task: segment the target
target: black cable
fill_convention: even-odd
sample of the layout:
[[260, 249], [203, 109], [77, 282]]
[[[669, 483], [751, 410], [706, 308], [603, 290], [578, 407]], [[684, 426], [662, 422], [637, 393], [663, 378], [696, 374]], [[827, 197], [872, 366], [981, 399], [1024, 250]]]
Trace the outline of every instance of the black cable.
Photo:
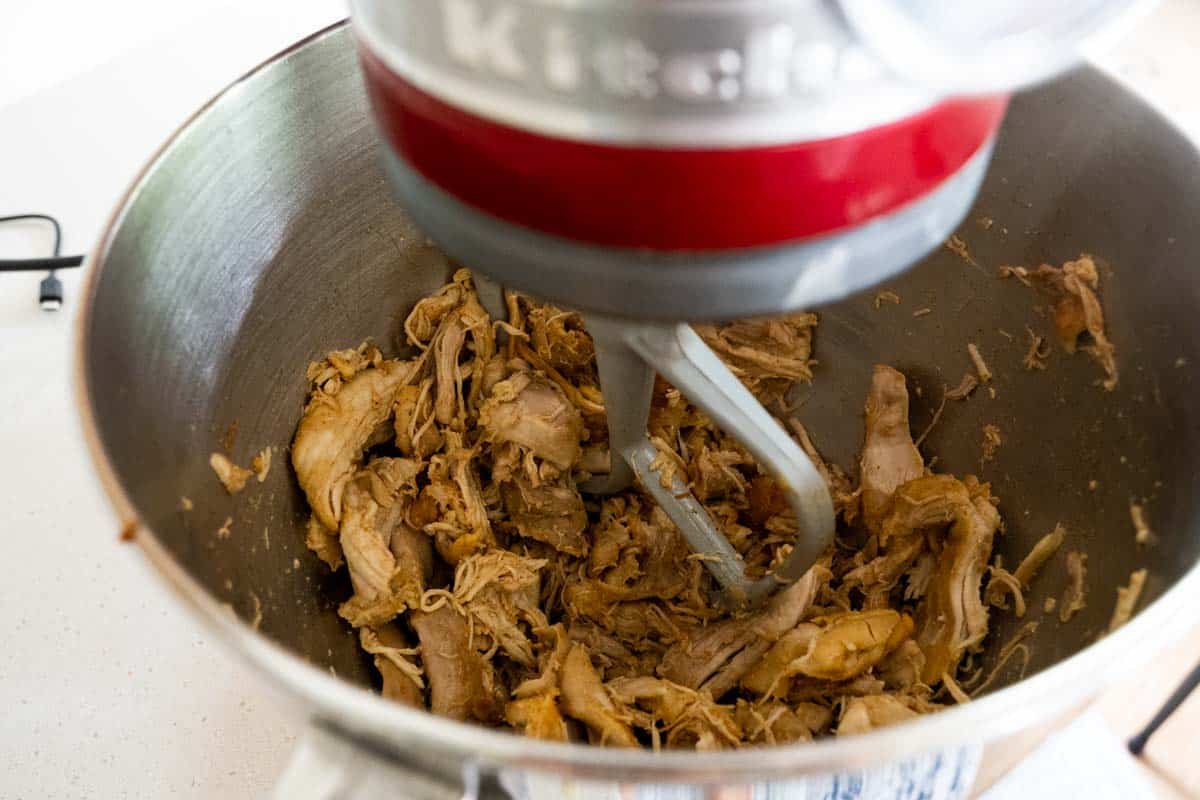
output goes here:
[[22, 221], [39, 220], [47, 222], [53, 227], [54, 235], [53, 256], [58, 257], [61, 252], [62, 231], [59, 223], [54, 217], [44, 214], [30, 213], [7, 216], [0, 216], [0, 223]]
[[52, 258], [36, 258], [16, 260], [6, 260], [0, 259], [0, 272], [10, 272], [55, 270], [79, 267], [85, 258], [81, 255]]
[[42, 214], [30, 213], [5, 216], [0, 216], [0, 223], [26, 221], [44, 221], [51, 225], [54, 233], [53, 256], [49, 258], [40, 258], [13, 260], [0, 260], [0, 272], [35, 271], [48, 270], [49, 274], [39, 284], [39, 304], [43, 310], [56, 311], [61, 308], [63, 300], [63, 289], [62, 284], [55, 274], [56, 270], [81, 266], [84, 256], [61, 257], [62, 230], [60, 223], [53, 216]]
[[1182, 682], [1142, 731], [1129, 740], [1128, 748], [1133, 755], [1140, 756], [1144, 750], [1149, 739], [1179, 707], [1200, 684], [1200, 665], [1198, 665]]

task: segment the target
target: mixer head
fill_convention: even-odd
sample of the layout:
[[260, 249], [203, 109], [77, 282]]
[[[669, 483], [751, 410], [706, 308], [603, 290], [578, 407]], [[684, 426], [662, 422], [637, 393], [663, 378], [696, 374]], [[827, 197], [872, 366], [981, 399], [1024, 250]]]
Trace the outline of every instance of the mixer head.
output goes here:
[[983, 176], [1010, 89], [1059, 71], [1074, 60], [1080, 42], [1116, 26], [1142, 3], [1112, 0], [947, 4], [889, 0], [581, 0], [357, 0], [352, 5], [368, 88], [389, 150], [387, 170], [408, 211], [450, 254], [506, 284], [566, 305], [628, 318], [711, 319], [779, 313], [818, 305], [870, 286], [908, 267], [943, 240], [967, 212]]
[[[834, 536], [833, 505], [813, 464], [683, 321], [718, 320], [810, 309], [883, 281], [914, 263], [944, 240], [965, 216], [983, 179], [1011, 89], [1055, 73], [1071, 63], [1081, 42], [1120, 25], [1142, 2], [1111, 0], [946, 4], [890, 0], [437, 0], [356, 0], [352, 3], [368, 90], [385, 140], [387, 175], [412, 218], [448, 253], [499, 283], [582, 311], [595, 342], [609, 425], [611, 473], [590, 486], [596, 493], [622, 490], [636, 478], [658, 500], [716, 577], [729, 604], [756, 602], [803, 573]], [[795, 511], [801, 532], [789, 560], [761, 582], [747, 581], [732, 548], [684, 486], [672, 486], [655, 471], [645, 424], [655, 372], [665, 377], [770, 469]]]

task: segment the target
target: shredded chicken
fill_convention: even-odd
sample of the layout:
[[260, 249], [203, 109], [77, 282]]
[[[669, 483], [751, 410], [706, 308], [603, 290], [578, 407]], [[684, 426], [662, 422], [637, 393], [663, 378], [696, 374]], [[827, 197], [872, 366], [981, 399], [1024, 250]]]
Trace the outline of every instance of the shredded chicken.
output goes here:
[[632, 715], [629, 710], [618, 705], [610, 695], [592, 664], [586, 646], [574, 643], [566, 658], [561, 677], [564, 712], [587, 726], [592, 742], [603, 744], [636, 748], [639, 744], [631, 729]]
[[523, 370], [496, 384], [480, 412], [478, 421], [486, 440], [497, 446], [512, 445], [563, 470], [571, 468], [581, 458], [582, 419], [577, 409], [571, 405], [563, 392], [552, 382], [531, 372]]
[[306, 531], [305, 545], [333, 570], [339, 569], [343, 563], [344, 559], [337, 533], [326, 528], [322, 522], [314, 514], [310, 516]]
[[1005, 595], [1009, 594], [1013, 597], [1015, 606], [1014, 613], [1019, 618], [1024, 616], [1025, 610], [1024, 591], [1029, 589], [1033, 578], [1041, 568], [1060, 548], [1065, 538], [1065, 530], [1062, 525], [1056, 525], [1054, 530], [1040, 539], [1012, 573], [998, 566], [991, 567], [992, 577], [985, 590], [984, 596], [986, 601], [997, 608], [1007, 609]]
[[810, 741], [817, 735], [824, 733], [832, 722], [833, 714], [831, 709], [814, 703], [801, 703], [793, 706], [781, 701], [768, 700], [752, 703], [744, 699], [738, 699], [734, 713], [734, 719], [742, 731], [744, 742], [752, 744], [781, 744], [799, 741]]
[[513, 689], [513, 700], [505, 707], [505, 720], [513, 727], [534, 738], [556, 741], [568, 741], [569, 735], [567, 725], [559, 705], [561, 678], [565, 659], [571, 648], [571, 641], [561, 624], [540, 630], [538, 636], [546, 642], [539, 661], [540, 675], [526, 679]]
[[395, 393], [411, 371], [409, 365], [395, 361], [385, 361], [347, 377], [339, 371], [336, 394], [321, 388], [313, 392], [292, 444], [292, 463], [299, 481], [318, 520], [330, 530], [337, 530], [341, 516], [342, 491], [362, 459], [364, 452], [373, 442], [377, 443], [379, 429], [390, 421]]
[[454, 565], [496, 543], [476, 462], [476, 448], [466, 448], [458, 431], [446, 430], [445, 435], [446, 442], [443, 451], [430, 458], [426, 470], [428, 484], [424, 487], [409, 519], [433, 538], [438, 554], [449, 564]]
[[[977, 696], [984, 692], [995, 680], [1013, 658], [1019, 656], [1022, 661], [1018, 672], [1019, 678], [1023, 678], [1028, 666], [1031, 655], [1030, 647], [1024, 641], [1035, 634], [1039, 626], [1039, 622], [1031, 621], [1021, 626], [1000, 649], [995, 661], [988, 675], [972, 689], [971, 696]], [[982, 677], [982, 668], [976, 672]]]
[[946, 248], [957, 255], [967, 263], [973, 266], [979, 266], [970, 253], [968, 246], [965, 241], [956, 235], [951, 235], [944, 244]]
[[1066, 623], [1078, 612], [1085, 608], [1084, 586], [1086, 578], [1086, 567], [1087, 555], [1078, 551], [1071, 551], [1066, 554], [1066, 567], [1068, 575], [1068, 583], [1059, 606], [1058, 614], [1061, 622]]
[[448, 604], [430, 612], [416, 611], [410, 614], [411, 624], [420, 641], [420, 653], [430, 686], [430, 708], [434, 713], [459, 720], [472, 719], [482, 722], [494, 721], [499, 702], [495, 690], [495, 678], [491, 665], [473, 648], [466, 618]]
[[215, 452], [210, 455], [209, 464], [226, 490], [228, 494], [233, 495], [243, 490], [250, 477], [255, 473], [251, 470], [240, 467], [223, 454]]
[[269, 473], [272, 461], [272, 448], [268, 445], [253, 458], [251, 467], [259, 483], [265, 482]]
[[889, 695], [873, 695], [852, 698], [847, 702], [837, 727], [837, 736], [865, 732], [904, 721], [918, 716], [918, 712], [912, 709], [900, 699]]
[[1030, 327], [1026, 326], [1026, 330], [1030, 341], [1029, 347], [1022, 361], [1023, 367], [1027, 370], [1045, 370], [1047, 366], [1046, 361], [1049, 355], [1049, 348], [1045, 345], [1043, 337], [1036, 335]]
[[952, 389], [948, 389], [943, 396], [950, 400], [964, 400], [970, 396], [979, 384], [979, 380], [973, 375], [969, 373], [964, 373], [963, 377], [958, 385]]
[[685, 747], [700, 750], [716, 750], [739, 746], [744, 734], [735, 720], [733, 707], [718, 705], [707, 691], [698, 691], [664, 680], [642, 676], [630, 678], [618, 678], [608, 683], [606, 687], [611, 697], [630, 711], [635, 726], [648, 732], [657, 747], [660, 732], [666, 733], [665, 746], [674, 748]]
[[1135, 530], [1135, 543], [1143, 546], [1153, 544], [1156, 538], [1146, 519], [1144, 506], [1131, 502], [1129, 508], [1131, 520]]
[[767, 696], [788, 696], [791, 676], [800, 675], [832, 681], [845, 681], [857, 677], [878, 664], [909, 637], [914, 629], [912, 619], [890, 609], [846, 612], [799, 625], [791, 630], [775, 643], [758, 664], [742, 679], [742, 685], [756, 694]]
[[1016, 617], [1023, 618], [1026, 612], [1027, 608], [1024, 596], [1024, 588], [1014, 574], [1004, 568], [997, 562], [987, 569], [991, 576], [985, 588], [984, 595], [985, 601], [996, 608], [1008, 610], [1007, 596], [1011, 595], [1013, 602], [1013, 612]]
[[1057, 551], [1064, 541], [1066, 532], [1064, 527], [1060, 524], [1055, 526], [1054, 530], [1047, 534], [1038, 541], [1027, 556], [1022, 560], [1013, 574], [1024, 588], [1028, 588], [1031, 584], [1032, 579], [1041, 568]]
[[[1034, 287], [1052, 301], [1051, 316], [1055, 334], [1064, 350], [1073, 354], [1079, 348], [1091, 356], [1103, 370], [1105, 376], [1101, 382], [1104, 389], [1110, 391], [1117, 387], [1118, 377], [1114, 347], [1107, 335], [1103, 310], [1099, 297], [1099, 274], [1092, 256], [1082, 253], [1079, 258], [1057, 267], [1044, 264], [1033, 270], [1022, 267], [1006, 267], [1001, 270], [1000, 277], [1014, 277], [1024, 285]], [[1026, 368], [1043, 368], [1044, 364], [1040, 349], [1040, 340], [1031, 332], [1032, 345], [1026, 360]]]
[[500, 486], [506, 512], [517, 535], [541, 541], [568, 555], [579, 557], [586, 555], [589, 545], [585, 532], [588, 522], [582, 498], [575, 486], [568, 482], [552, 484], [544, 483], [536, 488], [528, 478], [522, 476]]
[[797, 624], [814, 599], [817, 588], [825, 578], [826, 570], [816, 565], [803, 578], [777, 593], [759, 613], [740, 619], [730, 619], [702, 627], [666, 652], [659, 670], [660, 676], [691, 688], [707, 690], [713, 697], [720, 697], [736, 685], [763, 656], [773, 644]]
[[977, 373], [978, 378], [981, 383], [987, 383], [992, 379], [993, 375], [990, 369], [986, 363], [978, 347], [975, 343], [972, 342], [967, 344], [968, 353]]
[[[352, 594], [339, 608], [378, 670], [384, 697], [458, 720], [507, 727], [534, 738], [630, 747], [716, 749], [800, 741], [867, 730], [939, 709], [934, 696], [960, 699], [989, 625], [984, 598], [1019, 596], [1060, 541], [1038, 546], [1013, 574], [987, 565], [1000, 519], [988, 486], [971, 476], [932, 474], [911, 437], [906, 376], [889, 366], [875, 366], [866, 402], [858, 481], [822, 457], [804, 425], [792, 418], [787, 424], [830, 488], [842, 526], [839, 540], [801, 579], [781, 588], [759, 609], [735, 615], [714, 605], [715, 584], [667, 515], [640, 488], [585, 502], [578, 485], [611, 462], [594, 348], [578, 315], [507, 292], [507, 321], [489, 319], [465, 270], [415, 306], [403, 325], [414, 359], [392, 359], [370, 344], [335, 352], [309, 366], [310, 396], [291, 448], [291, 463], [312, 511], [305, 542], [332, 571], [346, 565]], [[790, 553], [797, 523], [780, 487], [746, 450], [661, 378], [653, 389], [648, 429], [665, 467], [695, 494], [755, 576], [768, 575]], [[781, 409], [793, 382], [812, 380], [814, 315], [802, 314], [780, 319], [697, 326], [697, 331], [759, 398]], [[967, 397], [978, 381], [970, 374], [947, 398]], [[270, 449], [255, 459], [255, 474], [266, 477]]]
[[860, 460], [862, 509], [865, 522], [870, 529], [876, 529], [891, 503], [892, 495], [897, 487], [922, 475], [924, 471], [924, 462], [911, 437], [908, 417], [909, 405], [905, 377], [899, 372], [887, 366], [876, 366], [865, 406], [865, 424], [866, 436]]
[[431, 590], [420, 602], [424, 610], [434, 610], [447, 601], [474, 623], [473, 633], [482, 648], [492, 651], [498, 647], [512, 660], [527, 668], [535, 667], [534, 644], [527, 632], [548, 626], [547, 619], [539, 607], [540, 587], [540, 571], [547, 563], [542, 560], [526, 558], [502, 549], [495, 549], [473, 555], [461, 562], [456, 570], [453, 591]]
[[966, 651], [981, 645], [988, 629], [987, 611], [981, 599], [981, 583], [1000, 518], [986, 484], [980, 484], [969, 476], [962, 482], [969, 496], [969, 502], [956, 504], [953, 517], [926, 592], [917, 610], [917, 640], [925, 655], [926, 663], [922, 673], [923, 682], [931, 686], [945, 674], [953, 674]]
[[1028, 277], [1028, 270], [1023, 267], [1015, 267], [1006, 265], [999, 267], [997, 274], [999, 278], [1004, 279], [1012, 277], [1026, 287], [1033, 287]]
[[347, 484], [343, 494], [342, 522], [339, 529], [339, 545], [347, 563], [355, 595], [339, 608], [339, 613], [354, 625], [378, 625], [388, 622], [405, 608], [419, 608], [424, 579], [421, 561], [416, 558], [397, 559], [390, 544], [404, 526], [403, 517], [406, 506], [416, 494], [416, 477], [420, 467], [412, 460], [397, 458], [377, 458]]
[[582, 319], [578, 313], [562, 310], [549, 305], [533, 303], [518, 297], [524, 320], [509, 319], [512, 324], [521, 324], [520, 330], [527, 335], [531, 348], [549, 365], [561, 374], [574, 376], [593, 373], [595, 368], [595, 351], [591, 338], [584, 329]]
[[982, 447], [981, 462], [985, 463], [994, 459], [997, 451], [1002, 443], [1001, 432], [998, 426], [992, 424], [988, 424], [983, 427], [983, 442]]
[[794, 381], [812, 381], [812, 344], [817, 318], [815, 314], [797, 314], [791, 316], [760, 320], [743, 321], [721, 325], [695, 325], [697, 333], [764, 404], [781, 399]]
[[1123, 587], [1118, 587], [1116, 604], [1108, 628], [1110, 633], [1125, 624], [1132, 617], [1143, 589], [1148, 574], [1146, 568], [1133, 571], [1130, 575], [1128, 585]]
[[425, 686], [422, 669], [413, 659], [420, 652], [415, 648], [411, 647], [405, 633], [396, 625], [389, 624], [375, 629], [364, 627], [359, 629], [360, 643], [364, 650], [374, 656], [374, 663], [382, 678], [382, 693], [384, 697], [407, 705], [420, 707], [424, 705], [423, 691]]
[[883, 291], [876, 294], [873, 301], [874, 309], [879, 310], [884, 302], [886, 302], [898, 305], [902, 302], [901, 297], [896, 293], [892, 291]]

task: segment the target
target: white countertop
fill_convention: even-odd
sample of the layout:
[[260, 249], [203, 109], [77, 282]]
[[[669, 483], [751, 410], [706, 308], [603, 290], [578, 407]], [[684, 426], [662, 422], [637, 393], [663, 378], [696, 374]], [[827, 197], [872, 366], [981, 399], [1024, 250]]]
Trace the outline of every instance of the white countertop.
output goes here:
[[[96, 483], [78, 431], [70, 383], [72, 330], [79, 270], [62, 273], [67, 305], [57, 316], [37, 310], [38, 274], [0, 275], [0, 447], [0, 536], [5, 537], [6, 570], [0, 585], [0, 615], [6, 634], [0, 664], [0, 798], [248, 797], [265, 791], [281, 768], [301, 727], [301, 720], [263, 691], [261, 679], [241, 666], [186, 614], [133, 549], [117, 544], [118, 525]], [[58, 216], [65, 229], [64, 254], [88, 250], [115, 200], [147, 157], [191, 111], [234, 78], [293, 41], [345, 15], [341, 0], [268, 0], [190, 4], [144, 0], [29, 4], [0, 30], [0, 215], [40, 210]], [[1200, 104], [1191, 85], [1199, 58], [1188, 44], [1200, 40], [1200, 1], [1173, 0], [1150, 17], [1104, 62], [1193, 132], [1200, 132]], [[50, 237], [32, 224], [0, 232], [0, 253], [7, 257], [43, 255]], [[52, 32], [74, 7], [92, 10], [75, 19], [66, 34]]]
[[[151, 572], [136, 549], [117, 544], [118, 525], [93, 476], [78, 429], [70, 381], [73, 324], [80, 270], [62, 271], [67, 303], [61, 314], [42, 313], [36, 305], [39, 274], [0, 275], [0, 446], [6, 455], [0, 469], [0, 534], [5, 538], [6, 566], [0, 586], [0, 619], [6, 632], [0, 668], [0, 798], [227, 798], [256, 796], [271, 785], [293, 746], [302, 722], [265, 692], [260, 681], [199, 627]], [[153, 36], [115, 38], [127, 51], [103, 63], [103, 51], [86, 50], [78, 54], [81, 69], [53, 86], [0, 82], [0, 90], [26, 96], [5, 106], [0, 93], [0, 215], [37, 210], [55, 214], [65, 227], [64, 254], [87, 251], [119, 195], [145, 160], [191, 112], [225, 85], [286, 45], [346, 15], [341, 0], [275, 0], [188, 10], [169, 25], [159, 14]], [[0, 252], [7, 257], [44, 255], [50, 235], [34, 224], [0, 231]], [[114, 10], [147, 4], [134, 0], [104, 0]], [[7, 52], [5, 38], [20, 33], [9, 27], [0, 33], [0, 54]]]

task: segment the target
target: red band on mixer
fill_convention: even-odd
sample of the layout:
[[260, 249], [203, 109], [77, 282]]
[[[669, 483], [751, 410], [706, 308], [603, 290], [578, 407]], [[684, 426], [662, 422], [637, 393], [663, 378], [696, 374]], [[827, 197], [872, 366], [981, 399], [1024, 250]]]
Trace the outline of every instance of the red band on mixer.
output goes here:
[[602, 245], [659, 250], [719, 250], [777, 244], [834, 232], [892, 211], [931, 191], [962, 167], [997, 131], [1007, 104], [1007, 95], [946, 101], [908, 118], [845, 136], [769, 147], [688, 150], [604, 145], [547, 137], [489, 121], [448, 105], [404, 81], [368, 52], [361, 53], [369, 92], [379, 123], [398, 153], [425, 177], [464, 202], [500, 218], [540, 232]]

